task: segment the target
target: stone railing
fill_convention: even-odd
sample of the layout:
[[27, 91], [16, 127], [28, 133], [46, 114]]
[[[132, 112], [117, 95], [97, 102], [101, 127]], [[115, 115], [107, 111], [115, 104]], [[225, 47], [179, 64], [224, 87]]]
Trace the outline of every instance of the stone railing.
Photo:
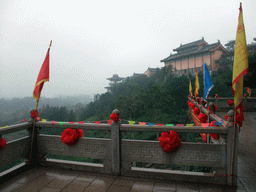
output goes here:
[[[217, 112], [225, 112], [231, 109], [234, 109], [234, 106], [230, 106], [229, 107], [228, 100], [232, 100], [235, 98], [207, 98], [208, 103], [212, 102], [218, 107]], [[252, 98], [244, 97], [242, 98], [243, 102], [244, 111], [255, 111], [256, 109], [256, 97], [250, 97]]]
[[[52, 122], [35, 122], [35, 127], [33, 141], [33, 148], [30, 147], [31, 141], [31, 136], [8, 142], [5, 149], [0, 149], [0, 166], [4, 166], [16, 159], [21, 157], [26, 158], [31, 157], [27, 164], [31, 165], [55, 167], [76, 170], [126, 176], [149, 178], [190, 182], [195, 182], [228, 185], [236, 185], [236, 177], [231, 175], [237, 175], [237, 164], [236, 151], [237, 135], [234, 135], [234, 127], [231, 122], [228, 126], [210, 127], [205, 128], [195, 126], [191, 127], [163, 126], [121, 125], [120, 122], [114, 122], [110, 125], [106, 124], [90, 124], [66, 123], [61, 127], [58, 123], [52, 124]], [[219, 133], [226, 136], [227, 143], [218, 144], [208, 143], [192, 143], [182, 142], [178, 149], [171, 153], [165, 153], [161, 147], [159, 141], [137, 140], [122, 139], [122, 136], [128, 132], [133, 131], [163, 132], [173, 130], [179, 133]], [[40, 133], [41, 128], [79, 128], [85, 131], [90, 130], [102, 130], [110, 133], [111, 139], [92, 138], [82, 137], [74, 146], [68, 146], [62, 143], [59, 135], [45, 135]], [[168, 164], [187, 165], [211, 167], [214, 171], [212, 173], [194, 172], [174, 170], [170, 170], [147, 168], [142, 168], [134, 166], [133, 162], [141, 162], [159, 164]], [[99, 164], [50, 159], [44, 158], [48, 154], [100, 159], [103, 163]], [[0, 135], [2, 135], [24, 129], [28, 129], [31, 134], [33, 125], [32, 121], [7, 128], [0, 129]], [[28, 155], [31, 151], [33, 155]]]

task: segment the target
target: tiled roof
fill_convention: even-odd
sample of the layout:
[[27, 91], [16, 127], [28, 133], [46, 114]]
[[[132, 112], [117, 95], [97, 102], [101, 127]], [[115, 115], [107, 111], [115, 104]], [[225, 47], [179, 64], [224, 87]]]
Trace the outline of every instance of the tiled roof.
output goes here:
[[206, 52], [218, 47], [219, 46], [221, 46], [225, 51], [225, 48], [219, 43], [221, 42], [216, 42], [218, 43], [214, 43], [209, 45], [204, 46], [203, 48], [199, 50], [195, 50], [187, 52], [179, 53], [170, 55], [170, 56], [160, 61], [163, 62], [175, 59], [182, 58], [180, 57], [195, 55], [201, 53]]
[[172, 50], [175, 51], [186, 48], [192, 46], [196, 45], [202, 42], [204, 42], [204, 38], [201, 39], [190, 43], [189, 43], [182, 45], [181, 43], [180, 47], [179, 47], [175, 49]]
[[107, 78], [107, 80], [114, 81], [120, 81], [126, 78], [120, 77], [116, 74], [114, 74], [113, 77], [109, 78]]

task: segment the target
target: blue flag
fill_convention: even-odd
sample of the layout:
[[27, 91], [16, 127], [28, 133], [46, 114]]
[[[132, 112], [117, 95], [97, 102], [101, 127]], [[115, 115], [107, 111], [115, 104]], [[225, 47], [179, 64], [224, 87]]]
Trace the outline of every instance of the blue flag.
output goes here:
[[213, 86], [213, 84], [211, 78], [211, 77], [207, 68], [206, 64], [205, 62], [203, 66], [204, 82], [204, 99], [205, 101], [209, 93]]

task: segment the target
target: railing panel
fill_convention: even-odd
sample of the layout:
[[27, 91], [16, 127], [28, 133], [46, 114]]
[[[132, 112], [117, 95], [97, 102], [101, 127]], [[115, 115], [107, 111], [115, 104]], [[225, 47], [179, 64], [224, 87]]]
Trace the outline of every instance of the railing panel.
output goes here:
[[24, 123], [21, 123], [16, 125], [8, 126], [4, 128], [1, 128], [0, 131], [0, 135], [2, 135], [15, 132], [26, 129], [31, 128], [32, 128], [32, 122], [28, 122]]
[[176, 151], [171, 153], [165, 153], [161, 147], [159, 141], [149, 141], [127, 140], [122, 140], [122, 150], [121, 155], [122, 155], [121, 159], [124, 161], [133, 162], [144, 162], [149, 163], [168, 164], [191, 165], [199, 166], [218, 167], [226, 168], [226, 144], [214, 144], [192, 143], [182, 143]]
[[123, 124], [120, 126], [120, 130], [123, 131], [144, 131], [161, 132], [171, 131], [172, 130], [177, 132], [192, 133], [218, 133], [227, 134], [227, 128], [223, 126], [215, 127], [207, 127], [207, 129], [206, 129], [203, 127], [196, 126], [190, 127], [182, 126], [184, 127], [172, 126], [153, 126], [133, 125], [129, 125]]
[[69, 123], [67, 122], [63, 124], [65, 125], [61, 126], [59, 123], [55, 123], [53, 126], [52, 122], [48, 122], [50, 121], [46, 122], [36, 122], [36, 126], [38, 127], [42, 127], [53, 128], [51, 127], [58, 128], [74, 128], [86, 130], [111, 130], [111, 125], [107, 124], [99, 124], [95, 125], [97, 124], [87, 123], [83, 124], [75, 123]]
[[109, 159], [111, 158], [110, 151], [111, 140], [109, 139], [83, 138], [79, 138], [78, 142], [75, 145], [71, 146], [67, 146], [66, 144], [62, 143], [60, 136], [46, 135], [41, 135], [40, 133], [39, 138], [39, 150], [40, 156], [44, 155], [48, 153], [50, 154], [63, 155], [69, 156], [84, 157], [99, 159]]
[[30, 139], [28, 136], [19, 139], [8, 142], [7, 143], [5, 148], [4, 149], [0, 149], [0, 166], [4, 166], [10, 163], [18, 160], [22, 158], [26, 158], [28, 151], [29, 153], [30, 145]]

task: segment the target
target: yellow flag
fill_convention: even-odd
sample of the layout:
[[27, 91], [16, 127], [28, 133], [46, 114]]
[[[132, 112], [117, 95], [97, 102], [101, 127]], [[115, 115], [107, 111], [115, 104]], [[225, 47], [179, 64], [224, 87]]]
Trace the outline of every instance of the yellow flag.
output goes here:
[[189, 92], [190, 96], [193, 96], [192, 89], [191, 81], [189, 77]]
[[240, 3], [239, 14], [238, 25], [237, 29], [235, 46], [234, 57], [233, 70], [232, 91], [234, 95], [235, 112], [236, 122], [239, 126], [240, 128], [242, 125], [243, 120], [244, 122], [243, 109], [242, 103], [243, 89], [243, 76], [247, 74], [248, 72], [248, 56], [246, 40], [245, 31], [243, 20], [242, 3]]
[[196, 69], [196, 76], [195, 89], [195, 97], [198, 97], [200, 87], [199, 84], [198, 73]]

